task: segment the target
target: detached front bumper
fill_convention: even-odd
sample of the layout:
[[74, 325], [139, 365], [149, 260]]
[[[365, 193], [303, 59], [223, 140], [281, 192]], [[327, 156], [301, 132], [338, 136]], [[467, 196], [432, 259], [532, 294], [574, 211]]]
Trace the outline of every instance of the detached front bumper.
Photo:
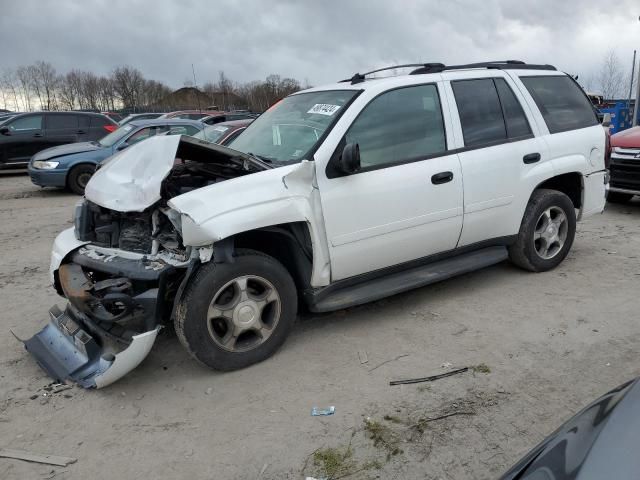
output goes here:
[[[55, 305], [49, 312], [50, 322], [43, 330], [24, 342], [26, 348], [48, 374], [57, 381], [71, 380], [87, 388], [101, 388], [114, 382], [138, 366], [151, 350], [168, 310], [172, 305], [167, 294], [168, 283], [177, 273], [175, 267], [158, 260], [150, 261], [144, 257], [126, 258], [101, 253], [89, 246], [80, 246], [68, 237], [69, 232], [56, 240], [59, 248], [54, 247], [52, 258], [52, 270], [55, 287], [70, 301], [63, 312]], [[67, 246], [76, 248], [65, 252]]]
[[117, 354], [106, 350], [99, 340], [92, 336], [75, 321], [69, 308], [63, 313], [55, 305], [49, 312], [51, 319], [49, 324], [44, 329], [24, 343], [26, 348], [50, 377], [58, 381], [71, 380], [86, 388], [102, 388], [116, 381], [138, 366], [149, 353], [156, 339], [160, 326], [154, 329], [132, 337], [131, 343]]

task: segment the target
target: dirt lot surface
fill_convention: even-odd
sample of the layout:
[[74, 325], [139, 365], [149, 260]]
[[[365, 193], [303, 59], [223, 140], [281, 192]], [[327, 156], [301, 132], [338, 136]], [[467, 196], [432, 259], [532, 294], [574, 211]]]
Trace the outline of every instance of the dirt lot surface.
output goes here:
[[[72, 206], [79, 198], [64, 192], [37, 189], [24, 175], [0, 175], [0, 447], [73, 457], [78, 461], [64, 468], [0, 458], [0, 479], [152, 478], [157, 479], [301, 479], [306, 475], [364, 479], [470, 479], [495, 478], [565, 419], [595, 397], [640, 373], [638, 305], [640, 278], [640, 202], [607, 208], [606, 212], [580, 224], [574, 248], [559, 269], [542, 275], [522, 272], [507, 263], [365, 306], [326, 315], [304, 316], [280, 353], [266, 362], [241, 371], [222, 374], [206, 370], [190, 359], [167, 328], [144, 363], [121, 381], [101, 391], [88, 391], [77, 387], [53, 394], [42, 389], [51, 383], [9, 331], [25, 339], [45, 325], [49, 306], [64, 303], [48, 284], [49, 249], [56, 234], [71, 223]], [[390, 380], [442, 373], [456, 367], [481, 365], [477, 369], [428, 384], [389, 386]], [[311, 417], [311, 407], [336, 406], [334, 416]]]

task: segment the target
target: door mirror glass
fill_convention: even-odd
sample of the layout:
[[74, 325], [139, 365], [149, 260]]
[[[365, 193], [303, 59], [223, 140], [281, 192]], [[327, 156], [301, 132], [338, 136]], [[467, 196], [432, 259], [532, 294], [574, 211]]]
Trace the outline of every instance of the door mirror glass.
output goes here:
[[355, 173], [360, 170], [361, 165], [360, 160], [360, 151], [358, 143], [350, 143], [345, 146], [339, 159], [338, 160], [338, 170], [344, 174], [351, 174]]
[[605, 113], [602, 118], [602, 126], [605, 127], [610, 127], [611, 125], [611, 114], [609, 113]]

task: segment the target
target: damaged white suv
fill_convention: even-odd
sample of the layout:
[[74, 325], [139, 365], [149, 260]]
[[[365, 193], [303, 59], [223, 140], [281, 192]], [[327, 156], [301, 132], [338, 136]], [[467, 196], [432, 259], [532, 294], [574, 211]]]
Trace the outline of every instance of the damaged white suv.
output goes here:
[[357, 74], [346, 81], [293, 94], [270, 108], [227, 148], [189, 137], [153, 137], [114, 156], [90, 179], [84, 201], [76, 208], [74, 228], [61, 232], [52, 248], [51, 275], [57, 292], [69, 300], [64, 311], [52, 307], [50, 324], [24, 344], [53, 378], [71, 379], [86, 387], [105, 387], [137, 366], [149, 352], [161, 327], [173, 323], [182, 344], [195, 359], [214, 369], [233, 370], [267, 359], [285, 342], [300, 308], [321, 312], [358, 305], [510, 259], [519, 267], [538, 272], [554, 268], [565, 258], [574, 240], [576, 220], [604, 210], [607, 177], [604, 163], [605, 135], [586, 96], [572, 78], [551, 67], [508, 61], [447, 67], [441, 64], [416, 65], [410, 74], [380, 78]]

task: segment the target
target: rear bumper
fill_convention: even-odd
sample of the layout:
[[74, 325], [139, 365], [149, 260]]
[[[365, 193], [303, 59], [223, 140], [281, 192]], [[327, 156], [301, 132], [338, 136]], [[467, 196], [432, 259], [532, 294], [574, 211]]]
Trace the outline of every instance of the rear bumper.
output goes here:
[[65, 187], [66, 185], [67, 170], [45, 170], [35, 169], [29, 166], [28, 171], [31, 181], [36, 185], [44, 187]]

